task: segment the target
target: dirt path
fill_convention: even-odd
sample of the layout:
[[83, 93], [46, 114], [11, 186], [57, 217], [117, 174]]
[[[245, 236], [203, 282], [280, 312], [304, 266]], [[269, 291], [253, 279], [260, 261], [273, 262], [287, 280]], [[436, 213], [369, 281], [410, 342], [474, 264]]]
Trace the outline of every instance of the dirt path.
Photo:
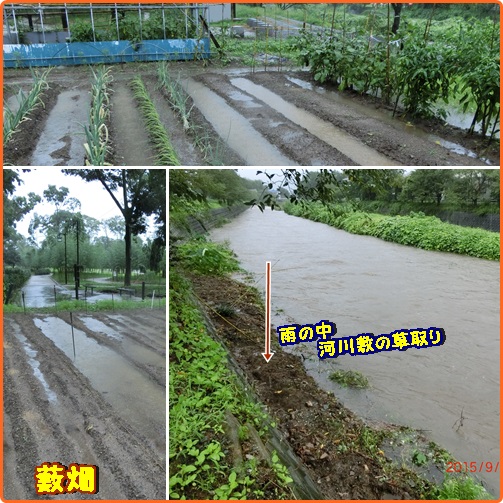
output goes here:
[[121, 82], [114, 85], [112, 94], [111, 107], [111, 132], [115, 164], [126, 166], [150, 166], [155, 164], [155, 152], [151, 145], [140, 110], [137, 108], [132, 91], [127, 83]]
[[68, 349], [71, 339], [68, 312], [57, 317], [50, 315], [5, 315], [4, 324], [4, 497], [10, 499], [35, 499], [34, 468], [44, 462], [58, 462], [66, 466], [72, 463], [97, 465], [99, 469], [99, 492], [95, 495], [61, 495], [62, 499], [79, 499], [83, 496], [92, 499], [164, 499], [166, 490], [165, 427], [165, 311], [138, 310], [134, 311], [89, 315], [73, 315], [77, 354], [76, 360]]

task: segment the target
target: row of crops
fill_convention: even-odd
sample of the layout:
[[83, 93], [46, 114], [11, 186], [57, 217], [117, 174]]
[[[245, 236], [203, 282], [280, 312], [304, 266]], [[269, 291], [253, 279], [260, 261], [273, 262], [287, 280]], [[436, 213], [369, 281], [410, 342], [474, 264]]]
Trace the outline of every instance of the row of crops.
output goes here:
[[[113, 85], [112, 69], [102, 66], [90, 67], [91, 74], [90, 105], [86, 124], [81, 126], [85, 156], [81, 161], [87, 165], [103, 166], [115, 163], [110, 130], [111, 117], [114, 112], [112, 107]], [[179, 77], [173, 77], [166, 62], [158, 65], [158, 80], [157, 87], [179, 120], [184, 132], [200, 152], [205, 162], [210, 165], [223, 165], [222, 153], [224, 146], [221, 140], [208, 133], [208, 130], [193, 120], [191, 114], [190, 97], [184, 89]], [[179, 157], [173, 146], [168, 132], [156, 108], [148, 89], [153, 86], [147, 86], [141, 76], [137, 75], [128, 82], [155, 154], [155, 165], [172, 166], [180, 165]], [[24, 122], [34, 118], [34, 112], [40, 108], [45, 108], [44, 93], [49, 89], [48, 76], [51, 69], [41, 72], [32, 71], [33, 81], [31, 89], [27, 92], [19, 90], [15, 105], [11, 104], [11, 109], [4, 101], [4, 136], [3, 143], [5, 148], [20, 129]]]
[[50, 68], [42, 72], [32, 71], [33, 83], [31, 88], [27, 93], [19, 89], [16, 99], [16, 104], [11, 108], [4, 103], [3, 120], [3, 146], [5, 147], [11, 140], [13, 136], [19, 129], [22, 123], [28, 120], [31, 114], [39, 107], [44, 107], [43, 93], [48, 87], [47, 79], [50, 72]]
[[[304, 31], [300, 37], [292, 40], [292, 45], [298, 52], [303, 63], [309, 65], [315, 81], [336, 83], [342, 89], [350, 89], [378, 96], [397, 110], [399, 103], [409, 115], [424, 117], [436, 116], [445, 119], [446, 113], [442, 103], [458, 103], [464, 111], [473, 112], [473, 120], [469, 132], [473, 133], [479, 124], [481, 134], [493, 137], [499, 130], [500, 87], [499, 41], [500, 27], [496, 19], [473, 20], [469, 22], [456, 18], [443, 22], [440, 28], [429, 20], [424, 22], [402, 21], [400, 30], [393, 36], [388, 25], [394, 19], [388, 15], [387, 31], [382, 29], [383, 20], [378, 18], [373, 9], [366, 18], [355, 21], [346, 21], [337, 29], [318, 31]], [[380, 30], [384, 35], [374, 36]]]

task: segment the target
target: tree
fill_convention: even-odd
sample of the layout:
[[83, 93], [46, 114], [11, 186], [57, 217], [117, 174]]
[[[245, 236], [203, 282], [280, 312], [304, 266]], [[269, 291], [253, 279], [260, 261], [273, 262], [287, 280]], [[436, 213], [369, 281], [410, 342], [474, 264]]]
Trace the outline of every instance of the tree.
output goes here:
[[273, 209], [277, 206], [276, 197], [271, 191], [275, 188], [278, 194], [281, 188], [288, 189], [290, 202], [296, 204], [300, 202], [313, 200], [328, 204], [334, 202], [341, 194], [341, 189], [345, 190], [349, 185], [359, 185], [370, 188], [377, 194], [385, 193], [389, 186], [391, 180], [395, 175], [391, 170], [383, 169], [364, 170], [360, 169], [343, 169], [342, 174], [337, 170], [320, 169], [314, 177], [312, 171], [292, 169], [283, 169], [281, 175], [271, 174], [259, 170], [257, 174], [263, 173], [268, 179], [260, 196], [246, 203], [251, 206], [256, 205], [263, 211], [267, 205]]
[[158, 231], [165, 236], [166, 216], [165, 200], [166, 178], [165, 169], [88, 169], [70, 170], [63, 170], [66, 174], [78, 176], [87, 181], [99, 181], [118, 207], [124, 219], [125, 229], [124, 239], [125, 245], [125, 274], [124, 285], [128, 287], [131, 283], [132, 249], [132, 238], [146, 231], [147, 225], [146, 216], [155, 215], [158, 226]]
[[403, 197], [412, 201], [417, 200], [422, 203], [429, 203], [434, 202], [439, 206], [452, 179], [452, 171], [443, 169], [416, 169], [406, 178], [403, 193]]
[[21, 185], [22, 181], [17, 170], [3, 169], [3, 186], [4, 190], [3, 199], [3, 230], [4, 252], [4, 263], [7, 265], [14, 265], [20, 262], [20, 258], [17, 244], [22, 237], [16, 230], [17, 223], [41, 201], [40, 197], [33, 193], [29, 193], [27, 197], [15, 196], [14, 194], [17, 186]]
[[453, 178], [451, 190], [454, 197], [462, 204], [476, 206], [483, 200], [489, 201], [491, 198], [491, 186], [495, 190], [494, 183], [494, 178], [493, 170], [480, 170], [471, 169], [467, 170], [456, 170]]

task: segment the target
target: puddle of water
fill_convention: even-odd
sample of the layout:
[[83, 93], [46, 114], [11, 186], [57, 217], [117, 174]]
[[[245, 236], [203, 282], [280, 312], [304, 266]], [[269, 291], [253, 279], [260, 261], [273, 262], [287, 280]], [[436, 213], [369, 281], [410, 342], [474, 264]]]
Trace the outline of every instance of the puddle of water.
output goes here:
[[[90, 104], [90, 93], [78, 90], [68, 90], [60, 93], [56, 103], [47, 120], [44, 130], [41, 135], [32, 156], [30, 164], [37, 166], [52, 166], [60, 164], [77, 166], [83, 165], [85, 154], [84, 146], [85, 140], [83, 124], [88, 123], [88, 112]], [[67, 151], [63, 153], [55, 153], [61, 149]]]
[[270, 144], [264, 137], [253, 128], [249, 121], [227, 104], [225, 100], [207, 88], [202, 84], [191, 79], [181, 82], [185, 90], [192, 98], [196, 106], [211, 124], [222, 139], [250, 165], [261, 166], [291, 166], [295, 164], [278, 150], [275, 146]]
[[[137, 361], [142, 364], [162, 366], [165, 364], [165, 358], [159, 355], [152, 350], [136, 342], [130, 338], [124, 338], [120, 331], [113, 328], [100, 321], [90, 317], [79, 316], [79, 319], [85, 324], [87, 328], [93, 331], [110, 337], [121, 342], [125, 353], [131, 356]], [[130, 322], [119, 315], [110, 315], [107, 317], [118, 320], [120, 319], [126, 323]]]
[[118, 340], [122, 340], [123, 336], [112, 328], [108, 326], [99, 320], [94, 318], [90, 317], [79, 316], [79, 318], [89, 330], [105, 335], [113, 339]]
[[230, 80], [233, 85], [251, 94], [282, 114], [287, 118], [296, 124], [305, 128], [312, 134], [333, 147], [360, 165], [381, 166], [391, 166], [398, 165], [396, 162], [380, 154], [357, 139], [346, 133], [329, 122], [318, 118], [314, 115], [291, 104], [284, 100], [278, 95], [268, 90], [264, 87], [256, 84], [244, 78], [234, 78]]
[[55, 289], [58, 296], [64, 294], [68, 295], [68, 297], [71, 297], [71, 293], [55, 283], [52, 279], [50, 275], [33, 275], [23, 287], [24, 298], [26, 307], [43, 307], [54, 306], [54, 293]]
[[[157, 446], [161, 438], [158, 426], [165, 424], [165, 407], [166, 397], [161, 388], [136, 369], [120, 355], [106, 347], [99, 344], [80, 330], [74, 329], [76, 353], [74, 364], [91, 382], [94, 388], [104, 395], [105, 399], [120, 413], [123, 418], [151, 439]], [[43, 319], [35, 318], [34, 323], [43, 333], [48, 338], [73, 361], [72, 326], [57, 317], [48, 317]]]
[[259, 108], [261, 105], [253, 100], [253, 98], [245, 94], [238, 91], [234, 91], [230, 93], [229, 92], [229, 97], [233, 100], [243, 102], [244, 106], [248, 108]]
[[[304, 89], [313, 90], [334, 102], [353, 108], [363, 114], [371, 117], [391, 126], [396, 127], [401, 124], [405, 127], [402, 123], [392, 116], [392, 112], [386, 111], [363, 105], [347, 98], [336, 92], [332, 91], [326, 91], [323, 87], [317, 86], [313, 86], [311, 83], [298, 78], [286, 76], [288, 80]], [[427, 133], [420, 129], [416, 128], [407, 128], [407, 133], [433, 142], [438, 144], [452, 152], [474, 158], [478, 158], [477, 154], [459, 144], [445, 140], [443, 138]], [[471, 124], [471, 119], [466, 119], [464, 123], [457, 112], [453, 111], [453, 120], [447, 120], [448, 123], [461, 128], [469, 128]], [[490, 163], [487, 159], [481, 158], [481, 160], [490, 165]]]
[[35, 377], [39, 380], [43, 387], [46, 393], [48, 398], [51, 403], [57, 403], [57, 397], [53, 390], [51, 389], [39, 367], [40, 363], [36, 358], [38, 352], [31, 346], [26, 338], [22, 333], [18, 325], [13, 326], [13, 333], [16, 338], [21, 342], [22, 346], [28, 357], [28, 361], [33, 371]]
[[286, 76], [287, 80], [288, 80], [302, 88], [308, 90], [313, 90], [314, 88], [312, 84], [308, 82], [301, 79], [295, 78], [290, 76]]

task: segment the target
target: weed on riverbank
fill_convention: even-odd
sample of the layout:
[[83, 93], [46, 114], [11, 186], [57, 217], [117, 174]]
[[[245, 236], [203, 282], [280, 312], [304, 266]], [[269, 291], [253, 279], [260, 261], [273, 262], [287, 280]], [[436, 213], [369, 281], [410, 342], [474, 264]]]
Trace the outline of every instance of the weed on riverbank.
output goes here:
[[354, 211], [338, 211], [337, 206], [326, 206], [317, 202], [295, 205], [287, 202], [284, 206], [284, 211], [289, 214], [324, 223], [354, 234], [374, 236], [384, 240], [424, 249], [462, 254], [490, 260], [500, 260], [500, 234], [480, 229], [463, 227], [442, 222], [437, 217], [427, 216], [420, 212], [416, 213], [411, 212], [410, 216], [386, 216], [377, 214]]

